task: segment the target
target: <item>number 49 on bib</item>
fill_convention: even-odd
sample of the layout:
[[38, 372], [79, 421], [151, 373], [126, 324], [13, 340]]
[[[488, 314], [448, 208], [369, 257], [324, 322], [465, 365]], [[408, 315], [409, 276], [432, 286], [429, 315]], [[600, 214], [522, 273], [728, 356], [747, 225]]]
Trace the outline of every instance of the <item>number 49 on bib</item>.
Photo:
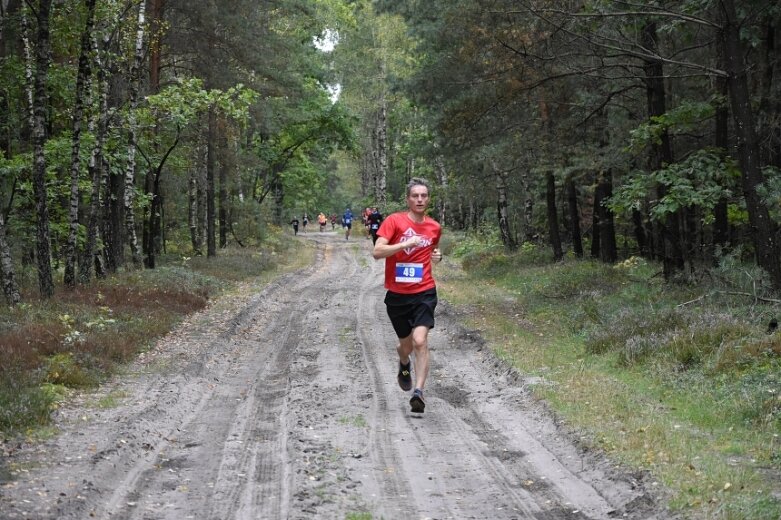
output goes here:
[[414, 283], [422, 281], [423, 275], [423, 263], [397, 263], [395, 271], [395, 281], [401, 283]]

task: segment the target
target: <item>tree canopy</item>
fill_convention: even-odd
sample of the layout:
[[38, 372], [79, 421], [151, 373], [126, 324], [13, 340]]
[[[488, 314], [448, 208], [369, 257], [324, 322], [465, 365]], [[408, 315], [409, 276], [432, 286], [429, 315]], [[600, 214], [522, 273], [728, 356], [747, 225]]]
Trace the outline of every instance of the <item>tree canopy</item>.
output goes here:
[[339, 212], [346, 206], [379, 205], [384, 211], [397, 207], [409, 178], [422, 175], [434, 182], [435, 216], [452, 229], [489, 231], [511, 250], [526, 243], [551, 247], [552, 259], [589, 254], [609, 263], [634, 254], [661, 261], [667, 280], [697, 276], [724, 255], [738, 254], [762, 267], [772, 287], [781, 288], [781, 83], [778, 78], [780, 7], [770, 1], [692, 0], [644, 3], [592, 0], [585, 2], [420, 0], [238, 0], [228, 7], [214, 1], [124, 0], [66, 2], [6, 0], [2, 3], [0, 81], [0, 272], [7, 301], [20, 302], [17, 272], [35, 264], [41, 296], [49, 297], [60, 274], [67, 288], [121, 268], [154, 268], [156, 256], [168, 252], [213, 255], [230, 243], [259, 243], [265, 230], [303, 212]]

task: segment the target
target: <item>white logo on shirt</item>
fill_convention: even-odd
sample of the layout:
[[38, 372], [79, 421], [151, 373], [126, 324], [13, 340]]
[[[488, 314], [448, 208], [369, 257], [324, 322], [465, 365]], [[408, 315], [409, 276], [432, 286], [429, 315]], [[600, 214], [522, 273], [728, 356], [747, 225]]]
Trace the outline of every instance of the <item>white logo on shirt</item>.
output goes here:
[[408, 256], [416, 249], [420, 247], [426, 247], [432, 245], [432, 239], [428, 238], [423, 235], [418, 235], [412, 228], [408, 228], [401, 236], [401, 242], [409, 239], [415, 236], [420, 236], [421, 240], [419, 244], [410, 248], [405, 248], [404, 251]]

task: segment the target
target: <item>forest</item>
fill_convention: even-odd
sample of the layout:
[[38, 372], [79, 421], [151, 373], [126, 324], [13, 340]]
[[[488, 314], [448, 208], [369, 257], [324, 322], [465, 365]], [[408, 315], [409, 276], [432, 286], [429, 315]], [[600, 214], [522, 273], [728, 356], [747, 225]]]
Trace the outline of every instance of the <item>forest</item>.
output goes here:
[[[360, 228], [346, 243], [340, 233], [294, 237], [291, 220], [376, 206], [385, 215], [404, 207], [405, 186], [413, 176], [431, 183], [430, 215], [442, 224], [444, 260], [436, 278], [452, 321], [470, 329], [459, 338], [480, 356], [484, 339], [497, 359], [523, 374], [523, 387], [571, 427], [583, 452], [606, 453], [638, 475], [639, 488], [666, 490], [659, 502], [690, 518], [778, 518], [781, 513], [781, 336], [778, 332], [781, 272], [781, 3], [769, 0], [561, 1], [527, 0], [0, 0], [0, 303], [0, 448], [4, 456], [17, 453], [12, 439], [46, 427], [72, 389], [95, 389], [122, 366], [146, 354], [182, 320], [226, 294], [259, 289], [274, 275], [298, 280], [299, 303], [313, 310], [299, 326], [316, 342], [320, 340], [317, 301], [336, 281], [312, 276], [321, 286], [308, 287], [300, 273], [327, 247], [351, 274], [338, 281], [339, 290], [369, 302], [369, 262]], [[332, 326], [329, 348], [341, 355], [358, 345]], [[0, 459], [0, 480], [23, 470]], [[378, 324], [364, 335], [377, 345], [384, 336]], [[355, 428], [383, 428], [355, 415]], [[354, 314], [344, 314], [359, 335], [362, 321]]]
[[781, 254], [778, 230], [781, 193], [781, 90], [778, 71], [780, 5], [770, 1], [609, 2], [286, 0], [219, 2], [166, 0], [2, 1], [0, 272], [6, 301], [16, 305], [33, 278], [41, 298], [52, 297], [57, 284], [69, 289], [120, 269], [153, 269], [161, 253], [214, 256], [229, 244], [259, 243], [266, 227], [284, 225], [294, 213], [377, 205], [386, 211], [398, 205], [404, 184], [412, 175], [430, 178], [437, 187], [436, 217], [450, 228], [486, 233], [512, 252], [527, 243], [549, 246], [554, 262], [566, 255], [596, 258], [609, 263], [635, 255], [660, 262], [666, 281], [695, 279], [730, 254], [762, 268], [768, 287], [781, 288]]

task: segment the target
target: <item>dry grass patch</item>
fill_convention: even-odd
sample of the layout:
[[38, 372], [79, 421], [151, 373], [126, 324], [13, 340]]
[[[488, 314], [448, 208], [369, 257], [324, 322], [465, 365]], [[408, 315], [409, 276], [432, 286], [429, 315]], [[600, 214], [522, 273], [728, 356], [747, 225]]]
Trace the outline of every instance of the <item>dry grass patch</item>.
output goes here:
[[46, 424], [53, 403], [65, 395], [62, 389], [94, 386], [99, 383], [120, 365], [128, 362], [167, 332], [184, 316], [205, 307], [210, 300], [243, 284], [263, 284], [280, 272], [277, 262], [286, 262], [299, 267], [311, 259], [311, 251], [297, 242], [282, 242], [262, 249], [223, 249], [217, 258], [162, 257], [156, 269], [121, 272], [88, 286], [67, 290], [57, 286], [55, 297], [45, 301], [31, 299], [13, 308], [0, 308], [0, 354], [5, 361], [0, 367], [0, 431], [10, 433]]

